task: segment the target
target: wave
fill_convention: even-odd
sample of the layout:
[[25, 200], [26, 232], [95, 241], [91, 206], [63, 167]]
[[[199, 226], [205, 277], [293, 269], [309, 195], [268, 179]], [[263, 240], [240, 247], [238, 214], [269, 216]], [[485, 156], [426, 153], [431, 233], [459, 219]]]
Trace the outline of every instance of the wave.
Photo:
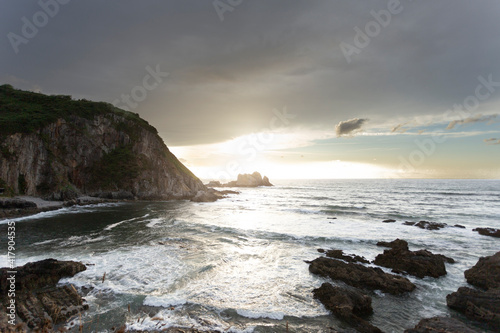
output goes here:
[[104, 229], [104, 230], [109, 231], [118, 226], [119, 225], [123, 224], [123, 223], [135, 221], [140, 219], [148, 217], [151, 214], [145, 214], [144, 216], [138, 217], [133, 218], [121, 221], [110, 225], [105, 228]]

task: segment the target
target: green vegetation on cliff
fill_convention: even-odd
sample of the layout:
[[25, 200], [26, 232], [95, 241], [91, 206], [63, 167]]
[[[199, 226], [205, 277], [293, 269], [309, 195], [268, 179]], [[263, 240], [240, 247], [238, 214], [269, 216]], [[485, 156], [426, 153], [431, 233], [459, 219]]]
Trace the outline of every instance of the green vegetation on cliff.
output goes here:
[[50, 96], [38, 93], [14, 89], [11, 85], [6, 84], [0, 86], [0, 135], [5, 135], [17, 133], [32, 133], [41, 128], [55, 121], [60, 118], [66, 119], [70, 116], [75, 115], [83, 118], [90, 119], [97, 115], [108, 114], [115, 114], [123, 117], [128, 120], [134, 121], [135, 123], [153, 133], [157, 133], [156, 129], [143, 119], [137, 114], [119, 109], [108, 103], [102, 102], [96, 102], [85, 100], [73, 100], [71, 96], [63, 95], [54, 95]]

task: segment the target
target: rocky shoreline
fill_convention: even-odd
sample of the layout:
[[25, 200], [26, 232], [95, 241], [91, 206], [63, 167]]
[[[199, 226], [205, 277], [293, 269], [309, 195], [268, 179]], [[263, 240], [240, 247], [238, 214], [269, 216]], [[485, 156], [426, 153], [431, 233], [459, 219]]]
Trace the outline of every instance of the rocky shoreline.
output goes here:
[[[453, 259], [426, 250], [410, 251], [406, 241], [398, 239], [391, 242], [380, 242], [376, 245], [391, 248], [376, 257], [372, 264], [392, 268], [393, 275], [378, 268], [365, 265], [370, 263], [364, 258], [356, 255], [345, 255], [342, 250], [331, 250], [317, 249], [326, 255], [309, 262], [309, 271], [314, 274], [331, 279], [336, 285], [326, 281], [320, 288], [313, 290], [314, 298], [318, 299], [334, 316], [348, 324], [361, 333], [376, 333], [382, 331], [369, 322], [368, 317], [373, 314], [372, 300], [368, 293], [377, 290], [395, 295], [412, 292], [417, 287], [402, 275], [410, 274], [419, 278], [429, 277], [438, 278], [446, 274], [445, 263], [450, 264], [454, 263]], [[492, 256], [481, 258], [475, 266], [464, 272], [467, 282], [477, 288], [460, 287], [457, 292], [448, 295], [446, 299], [448, 307], [463, 314], [476, 326], [485, 326], [494, 331], [500, 331], [500, 251]], [[455, 318], [435, 317], [422, 319], [413, 329], [407, 329], [405, 333], [464, 333], [480, 332]]]

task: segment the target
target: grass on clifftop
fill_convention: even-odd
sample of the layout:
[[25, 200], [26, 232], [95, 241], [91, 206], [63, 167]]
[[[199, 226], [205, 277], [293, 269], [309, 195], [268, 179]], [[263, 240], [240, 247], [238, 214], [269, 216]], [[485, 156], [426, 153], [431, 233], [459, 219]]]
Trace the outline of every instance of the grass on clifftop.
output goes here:
[[118, 115], [135, 122], [140, 126], [153, 133], [157, 133], [156, 129], [145, 120], [140, 118], [138, 114], [126, 111], [115, 107], [109, 103], [88, 101], [84, 99], [80, 100], [73, 100], [71, 96], [63, 95], [46, 95], [38, 93], [15, 89], [10, 85], [6, 84], [0, 86], [0, 135], [5, 135], [17, 133], [32, 133], [41, 128], [52, 123], [61, 118], [66, 119], [70, 116], [77, 116], [88, 119], [91, 119], [98, 115], [110, 113]]

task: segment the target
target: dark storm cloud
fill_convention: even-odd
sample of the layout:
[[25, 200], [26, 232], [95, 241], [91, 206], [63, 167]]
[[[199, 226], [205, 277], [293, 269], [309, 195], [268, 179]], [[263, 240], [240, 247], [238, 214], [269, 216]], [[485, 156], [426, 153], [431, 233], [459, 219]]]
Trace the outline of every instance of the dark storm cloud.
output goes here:
[[[500, 54], [500, 44], [495, 42], [500, 31], [500, 2], [492, 0], [478, 2], [447, 0], [436, 2], [401, 1], [402, 10], [356, 55], [348, 64], [339, 45], [343, 43], [354, 44], [357, 26], [363, 31], [367, 23], [375, 20], [370, 11], [387, 10], [388, 1], [353, 2], [339, 1], [244, 1], [230, 12], [225, 12], [222, 22], [210, 1], [107, 1], [87, 0], [60, 5], [58, 10], [27, 44], [20, 44], [17, 55], [7, 37], [8, 32], [22, 34], [23, 16], [30, 20], [41, 8], [37, 2], [7, 1], [0, 2], [0, 80], [10, 82], [19, 88], [40, 89], [44, 92], [112, 102], [142, 84], [148, 68], [158, 66], [170, 75], [133, 109], [156, 126], [169, 145], [180, 145], [216, 142], [259, 130], [269, 125], [273, 109], [285, 106], [296, 115], [294, 126], [329, 128], [343, 119], [355, 117], [372, 119], [370, 124], [390, 123], [390, 119], [442, 113], [474, 92], [478, 76], [491, 74], [496, 83], [500, 80], [500, 67], [496, 65]], [[499, 95], [494, 92], [488, 102], [495, 103]]]
[[345, 120], [347, 121], [342, 121], [337, 124], [335, 128], [337, 138], [338, 137], [339, 137], [353, 134], [362, 128], [364, 124], [368, 121], [368, 119], [364, 119], [354, 118], [356, 119]]

